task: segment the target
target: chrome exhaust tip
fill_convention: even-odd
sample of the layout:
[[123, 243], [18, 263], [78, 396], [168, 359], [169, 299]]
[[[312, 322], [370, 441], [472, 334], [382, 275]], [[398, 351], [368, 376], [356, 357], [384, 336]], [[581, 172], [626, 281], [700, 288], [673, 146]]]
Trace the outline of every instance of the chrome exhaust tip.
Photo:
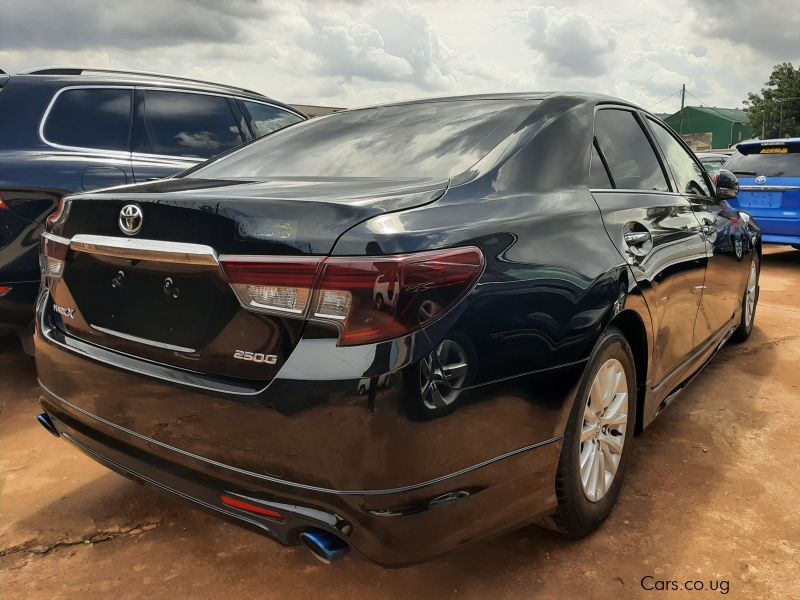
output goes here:
[[43, 413], [37, 416], [37, 420], [42, 427], [46, 429], [49, 433], [55, 437], [61, 437], [50, 417], [47, 413]]
[[329, 564], [345, 556], [350, 550], [349, 545], [338, 537], [326, 531], [319, 529], [309, 529], [300, 534], [300, 539], [311, 551], [316, 558], [325, 564]]

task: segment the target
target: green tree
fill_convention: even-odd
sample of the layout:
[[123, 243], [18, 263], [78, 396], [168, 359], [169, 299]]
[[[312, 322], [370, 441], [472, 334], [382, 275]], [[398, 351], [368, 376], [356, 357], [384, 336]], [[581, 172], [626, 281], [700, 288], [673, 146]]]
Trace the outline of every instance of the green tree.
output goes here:
[[748, 93], [748, 98], [744, 102], [754, 134], [759, 136], [763, 139], [800, 136], [800, 68], [795, 69], [791, 63], [785, 62], [775, 66], [765, 87], [761, 89], [761, 94]]

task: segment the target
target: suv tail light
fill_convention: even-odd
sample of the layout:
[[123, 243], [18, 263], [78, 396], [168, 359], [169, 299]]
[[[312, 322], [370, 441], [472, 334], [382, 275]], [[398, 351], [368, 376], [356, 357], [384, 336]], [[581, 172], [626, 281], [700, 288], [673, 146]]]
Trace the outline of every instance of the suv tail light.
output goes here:
[[274, 313], [331, 324], [340, 329], [339, 345], [345, 346], [372, 343], [392, 339], [413, 332], [445, 314], [471, 289], [483, 270], [484, 258], [479, 248], [467, 247], [391, 256], [369, 257], [331, 257], [322, 259], [304, 258], [297, 259], [223, 256], [220, 261], [234, 290], [243, 306], [251, 310]]
[[6, 204], [1, 194], [0, 197], [0, 210], [4, 210], [9, 209], [9, 208], [8, 204]]

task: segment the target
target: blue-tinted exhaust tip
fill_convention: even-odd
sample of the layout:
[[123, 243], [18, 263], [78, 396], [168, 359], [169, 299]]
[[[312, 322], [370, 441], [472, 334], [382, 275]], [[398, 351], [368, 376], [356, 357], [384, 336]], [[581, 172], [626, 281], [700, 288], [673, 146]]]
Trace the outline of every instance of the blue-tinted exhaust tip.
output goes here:
[[315, 557], [325, 564], [329, 564], [343, 557], [348, 553], [350, 549], [349, 545], [338, 537], [321, 529], [310, 529], [300, 533], [300, 538], [307, 547], [311, 550]]
[[61, 437], [50, 417], [47, 413], [43, 413], [37, 416], [38, 422], [52, 435], [56, 437]]

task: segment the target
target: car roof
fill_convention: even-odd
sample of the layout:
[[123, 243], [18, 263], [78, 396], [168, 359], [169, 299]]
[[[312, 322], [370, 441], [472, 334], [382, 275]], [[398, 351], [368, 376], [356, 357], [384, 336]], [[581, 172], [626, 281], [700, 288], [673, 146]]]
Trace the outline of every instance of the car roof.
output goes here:
[[125, 85], [154, 86], [179, 90], [208, 92], [228, 95], [268, 102], [287, 109], [298, 114], [303, 114], [290, 106], [255, 91], [236, 86], [184, 77], [152, 72], [84, 67], [39, 67], [14, 74], [13, 79], [34, 79], [41, 82], [64, 83], [75, 85]]
[[765, 147], [784, 147], [789, 148], [792, 153], [800, 152], [800, 137], [782, 138], [762, 140], [750, 140], [738, 143], [735, 148], [741, 153], [746, 154], [754, 153]]

